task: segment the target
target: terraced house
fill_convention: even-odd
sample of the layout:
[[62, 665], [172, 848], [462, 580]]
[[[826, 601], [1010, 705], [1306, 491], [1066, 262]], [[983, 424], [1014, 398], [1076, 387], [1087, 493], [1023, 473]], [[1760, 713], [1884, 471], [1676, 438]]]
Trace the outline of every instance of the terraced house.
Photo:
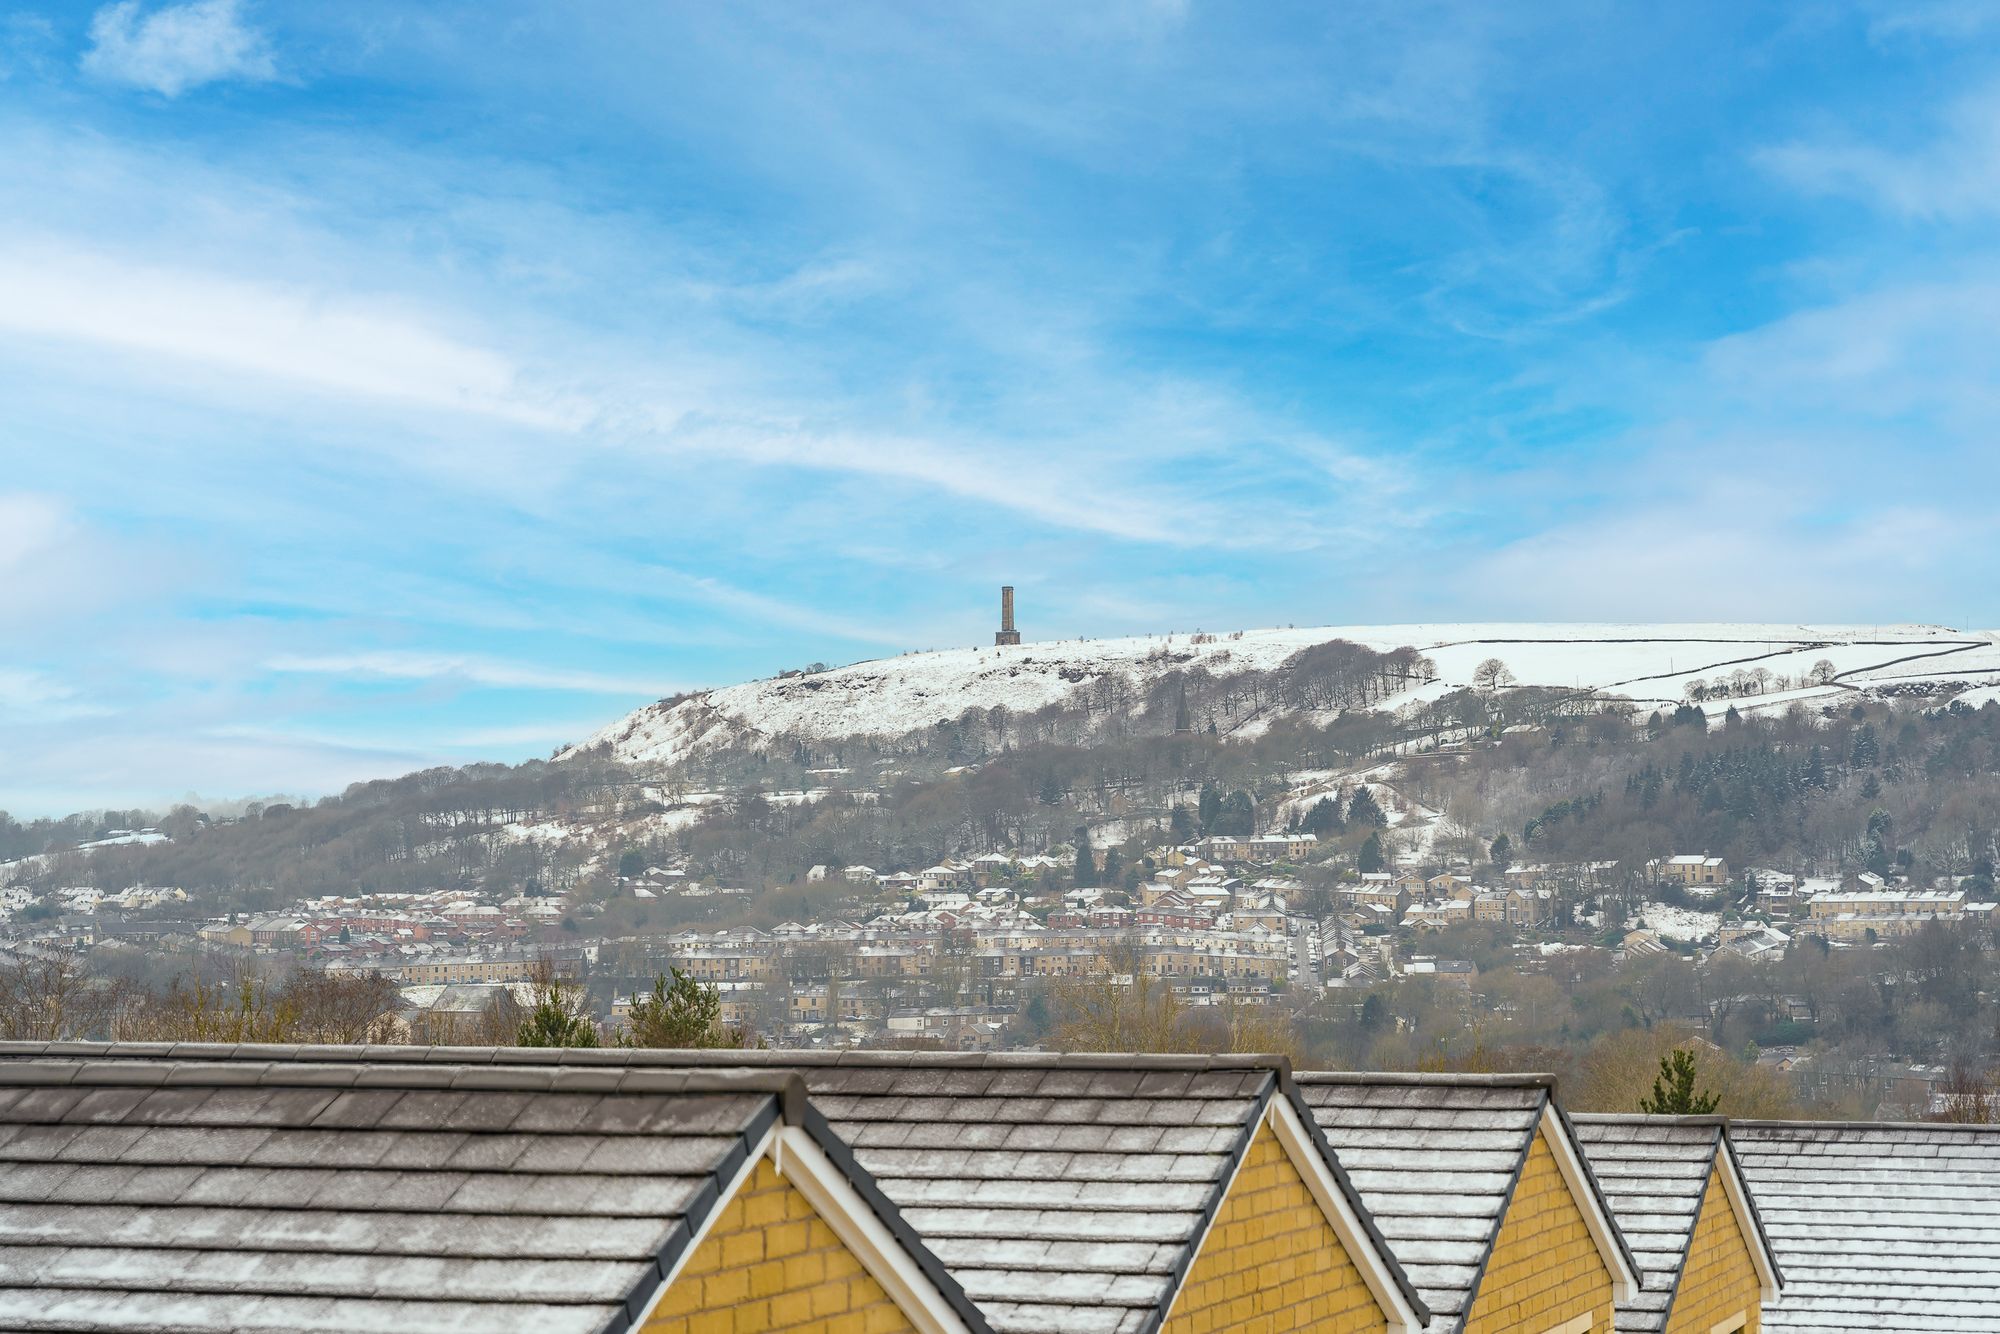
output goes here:
[[1722, 1118], [1578, 1115], [1571, 1122], [1641, 1273], [1641, 1287], [1616, 1308], [1616, 1330], [1624, 1334], [1754, 1334], [1761, 1329], [1765, 1305], [1778, 1300], [1783, 1280]]
[[1428, 1328], [1441, 1334], [1597, 1334], [1612, 1330], [1615, 1309], [1640, 1289], [1636, 1267], [1545, 1076], [1301, 1073], [1297, 1089], [1434, 1318]]

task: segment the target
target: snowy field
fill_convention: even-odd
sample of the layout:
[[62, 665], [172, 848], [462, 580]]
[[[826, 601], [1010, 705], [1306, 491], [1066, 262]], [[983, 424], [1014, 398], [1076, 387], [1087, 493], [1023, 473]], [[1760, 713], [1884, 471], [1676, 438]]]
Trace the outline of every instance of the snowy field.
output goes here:
[[[775, 736], [894, 736], [961, 715], [967, 708], [1031, 711], [1061, 702], [1107, 677], [1121, 678], [1139, 690], [1171, 671], [1200, 665], [1217, 674], [1275, 668], [1304, 648], [1342, 638], [1383, 650], [1412, 645], [1437, 663], [1438, 679], [1384, 701], [1392, 709], [1469, 684], [1480, 662], [1498, 657], [1519, 684], [1607, 690], [1642, 702], [1679, 699], [1687, 681], [1761, 668], [1796, 679], [1823, 657], [1833, 662], [1843, 684], [1802, 691], [1792, 698], [1830, 696], [1871, 680], [1960, 679], [1979, 685], [1985, 672], [2000, 676], [2000, 636], [1927, 626], [1826, 626], [1706, 623], [1683, 625], [1460, 624], [1267, 629], [1205, 636], [1200, 644], [1183, 634], [1100, 640], [1052, 641], [918, 653], [708, 691], [670, 708], [651, 705], [603, 729], [578, 747], [605, 744], [628, 762], [666, 763], [710, 749]], [[1768, 708], [1779, 701], [1751, 696], [1737, 704]]]
[[1722, 917], [1719, 913], [1703, 912], [1656, 902], [1647, 902], [1640, 916], [1646, 927], [1663, 939], [1681, 942], [1698, 942], [1719, 932]]

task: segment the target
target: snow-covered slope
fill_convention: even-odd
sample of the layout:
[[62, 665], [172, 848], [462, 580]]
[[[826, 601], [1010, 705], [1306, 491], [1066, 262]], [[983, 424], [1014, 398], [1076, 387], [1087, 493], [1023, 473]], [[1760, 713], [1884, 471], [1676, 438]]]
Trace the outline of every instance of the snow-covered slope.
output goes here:
[[718, 748], [761, 744], [775, 738], [897, 737], [961, 715], [969, 708], [1027, 712], [1067, 701], [1111, 676], [1140, 689], [1167, 673], [1200, 667], [1217, 676], [1277, 668], [1303, 649], [1342, 638], [1380, 650], [1414, 646], [1436, 664], [1437, 680], [1390, 698], [1383, 707], [1402, 707], [1471, 683], [1474, 668], [1489, 658], [1500, 658], [1519, 684], [1602, 689], [1643, 703], [1680, 701], [1689, 682], [1760, 668], [1798, 681], [1822, 658], [1839, 672], [1836, 683], [1735, 700], [1739, 708], [1789, 704], [1876, 684], [1910, 685], [1937, 680], [2000, 684], [2000, 635], [1924, 626], [1826, 626], [1720, 624], [1681, 625], [1477, 624], [1376, 626], [1254, 630], [1215, 636], [1155, 636], [926, 652], [707, 691], [672, 704], [650, 705], [599, 731], [566, 754], [602, 746], [626, 762], [665, 765]]

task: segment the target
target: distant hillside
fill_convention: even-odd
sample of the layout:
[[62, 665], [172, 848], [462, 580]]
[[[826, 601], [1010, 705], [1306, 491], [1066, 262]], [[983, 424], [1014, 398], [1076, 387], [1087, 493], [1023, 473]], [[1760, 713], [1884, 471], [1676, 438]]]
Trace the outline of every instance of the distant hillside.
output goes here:
[[[805, 744], [861, 738], [885, 744], [976, 715], [1051, 722], [1035, 739], [1086, 743], [1118, 728], [1165, 731], [1184, 724], [1223, 735], [1252, 736], [1285, 716], [1324, 718], [1348, 709], [1405, 710], [1474, 684], [1480, 664], [1498, 659], [1516, 685], [1604, 692], [1646, 707], [1683, 701], [1690, 683], [1700, 682], [1742, 709], [1766, 710], [1858, 690], [1948, 697], [1959, 691], [2000, 684], [2000, 635], [1913, 625], [1873, 627], [1719, 624], [1678, 625], [1457, 624], [1252, 630], [1228, 634], [1049, 642], [921, 653], [701, 692], [641, 708], [558, 755], [593, 753], [654, 770], [730, 753], [778, 753]], [[1359, 646], [1383, 657], [1351, 680], [1338, 646]]]

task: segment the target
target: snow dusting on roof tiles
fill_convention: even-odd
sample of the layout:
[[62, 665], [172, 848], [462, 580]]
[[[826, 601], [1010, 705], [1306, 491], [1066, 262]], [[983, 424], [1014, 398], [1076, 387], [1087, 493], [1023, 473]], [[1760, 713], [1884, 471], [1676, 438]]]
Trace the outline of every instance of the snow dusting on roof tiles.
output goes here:
[[539, 1334], [623, 1329], [766, 1127], [804, 1100], [795, 1083], [768, 1073], [520, 1069], [34, 1056], [13, 1050], [0, 1065], [0, 1328], [79, 1330], [535, 1330]]
[[1741, 1122], [1731, 1123], [1731, 1139], [1787, 1282], [1781, 1298], [1765, 1307], [1762, 1328], [1772, 1334], [1876, 1334], [1885, 1331], [1967, 1334], [2000, 1330], [2000, 1127], [1923, 1124], [1878, 1124]]
[[1722, 1118], [1575, 1115], [1571, 1122], [1641, 1273], [1642, 1287], [1615, 1310], [1615, 1325], [1620, 1334], [1651, 1334], [1665, 1328], [1712, 1169], [1725, 1139]]
[[1299, 1090], [1401, 1264], [1434, 1316], [1432, 1331], [1455, 1330], [1463, 1320], [1549, 1096], [1547, 1078], [1300, 1073], [1296, 1078]]

